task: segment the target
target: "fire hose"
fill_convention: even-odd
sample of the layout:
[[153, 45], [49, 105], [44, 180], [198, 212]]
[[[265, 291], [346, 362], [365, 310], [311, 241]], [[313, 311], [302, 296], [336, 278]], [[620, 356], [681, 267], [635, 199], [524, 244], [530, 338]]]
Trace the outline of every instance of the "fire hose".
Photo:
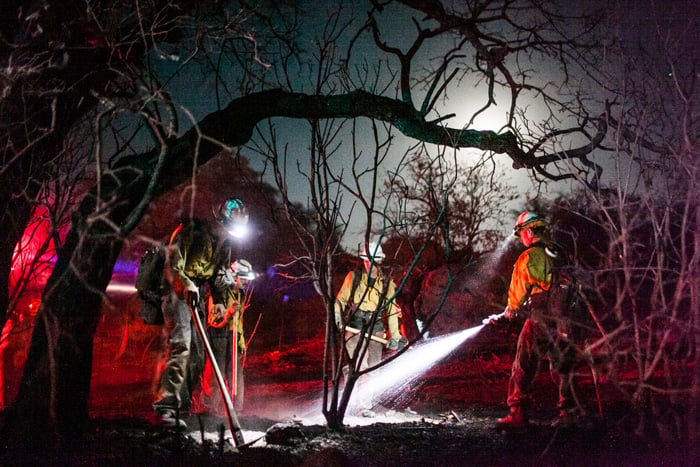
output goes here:
[[[217, 383], [222, 397], [224, 401], [229, 425], [236, 448], [243, 446], [245, 443], [241, 427], [238, 419], [229, 393], [210, 344], [198, 313], [195, 307], [190, 306], [190, 310], [192, 315], [198, 335], [204, 346], [211, 365], [216, 377]], [[234, 360], [233, 364], [235, 368], [236, 363]]]

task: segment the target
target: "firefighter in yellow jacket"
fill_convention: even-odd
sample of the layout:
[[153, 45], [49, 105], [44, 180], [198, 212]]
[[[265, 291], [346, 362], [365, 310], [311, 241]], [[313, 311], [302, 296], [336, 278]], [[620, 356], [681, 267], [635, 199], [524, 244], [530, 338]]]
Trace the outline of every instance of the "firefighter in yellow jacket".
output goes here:
[[[346, 276], [343, 284], [336, 297], [335, 308], [335, 324], [340, 331], [345, 330], [345, 348], [349, 356], [353, 357], [356, 347], [361, 343], [359, 330], [364, 330], [375, 336], [387, 340], [386, 348], [395, 352], [406, 345], [406, 339], [401, 336], [399, 325], [400, 309], [395, 302], [396, 287], [392, 279], [380, 268], [385, 256], [381, 246], [375, 242], [369, 242], [369, 254], [365, 248], [360, 256], [363, 261], [363, 269], [349, 272]], [[383, 348], [382, 343], [370, 339], [367, 349], [360, 363], [359, 371], [380, 363], [382, 358]], [[388, 328], [388, 336], [383, 319], [377, 312], [383, 312]], [[365, 407], [363, 412], [370, 414], [370, 407]], [[363, 401], [361, 405], [370, 405], [372, 401]]]
[[521, 254], [515, 263], [509, 288], [507, 306], [504, 313], [504, 318], [511, 319], [519, 313], [525, 314], [526, 318], [519, 336], [509, 384], [507, 402], [510, 412], [506, 417], [498, 420], [497, 427], [501, 429], [521, 428], [527, 424], [532, 387], [541, 359], [547, 355], [554, 374], [559, 380], [559, 417], [554, 423], [569, 422], [577, 408], [573, 392], [572, 372], [575, 356], [566, 335], [560, 331], [561, 319], [550, 315], [547, 309], [547, 295], [552, 279], [553, 258], [557, 255], [549, 246], [549, 227], [547, 222], [534, 212], [526, 211], [519, 216], [514, 229], [514, 234], [527, 249]]
[[202, 354], [192, 321], [191, 308], [198, 309], [200, 305], [200, 289], [208, 284], [217, 309], [226, 310], [224, 303], [227, 290], [214, 283], [218, 272], [229, 267], [231, 263], [231, 248], [233, 238], [240, 235], [240, 229], [248, 222], [248, 213], [241, 200], [233, 199], [225, 202], [212, 212], [212, 219], [205, 221], [194, 219], [179, 226], [171, 237], [165, 264], [165, 275], [168, 285], [163, 297], [162, 309], [168, 338], [167, 356], [159, 380], [159, 388], [153, 405], [157, 423], [166, 426], [185, 429], [187, 424], [181, 418], [181, 412], [189, 402], [189, 394], [193, 387], [186, 388], [199, 379], [199, 374], [192, 374], [202, 370], [203, 356], [198, 357], [202, 360], [202, 365], [195, 368], [192, 363], [196, 356], [190, 352]]
[[[235, 410], [239, 412], [243, 409], [244, 387], [243, 362], [246, 350], [246, 344], [243, 327], [243, 317], [249, 303], [252, 282], [256, 276], [250, 263], [244, 259], [240, 259], [231, 264], [231, 268], [220, 273], [215, 282], [217, 286], [228, 291], [225, 304], [226, 310], [217, 309], [211, 299], [208, 309], [207, 330], [209, 340], [219, 368], [231, 392]], [[218, 413], [223, 411], [223, 402], [216, 384], [215, 377], [211, 364], [207, 362], [203, 372], [201, 385], [203, 410], [212, 413]], [[235, 370], [233, 366], [234, 358], [236, 363]]]

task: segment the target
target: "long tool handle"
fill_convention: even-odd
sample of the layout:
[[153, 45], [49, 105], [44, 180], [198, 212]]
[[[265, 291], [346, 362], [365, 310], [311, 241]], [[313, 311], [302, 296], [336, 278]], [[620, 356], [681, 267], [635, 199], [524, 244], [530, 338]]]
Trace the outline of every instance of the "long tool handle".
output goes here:
[[190, 307], [197, 332], [204, 346], [211, 365], [214, 371], [222, 398], [224, 399], [229, 425], [236, 448], [245, 444], [241, 427], [236, 414], [227, 388], [219, 368], [199, 315], [194, 307]]
[[237, 379], [238, 375], [237, 372], [238, 350], [238, 319], [240, 318], [240, 314], [238, 311], [234, 311], [233, 318], [232, 345], [232, 367], [231, 392], [235, 398], [237, 395]]
[[[389, 340], [370, 334], [365, 334], [365, 337], [369, 335], [370, 339], [383, 344], [387, 344]], [[362, 331], [358, 329], [353, 327], [347, 326], [345, 326], [345, 330], [352, 333], [357, 334], [358, 334]]]

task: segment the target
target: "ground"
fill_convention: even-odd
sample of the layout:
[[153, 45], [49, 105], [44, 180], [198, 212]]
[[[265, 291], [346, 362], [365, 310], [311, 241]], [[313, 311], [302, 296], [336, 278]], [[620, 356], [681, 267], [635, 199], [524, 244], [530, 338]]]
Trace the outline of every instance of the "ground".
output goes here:
[[246, 446], [234, 447], [226, 416], [183, 413], [189, 430], [179, 433], [156, 427], [151, 420], [155, 369], [164, 349], [162, 327], [142, 325], [133, 312], [125, 323], [123, 313], [106, 313], [95, 338], [91, 396], [89, 405], [90, 427], [86, 435], [66, 440], [58, 452], [37, 444], [26, 450], [6, 445], [0, 455], [0, 465], [124, 466], [129, 465], [167, 466], [231, 464], [249, 466], [337, 466], [582, 465], [638, 466], [643, 465], [700, 465], [698, 453], [672, 437], [641, 438], [635, 434], [636, 423], [626, 399], [601, 374], [595, 385], [589, 367], [579, 368], [580, 397], [590, 413], [575, 429], [556, 429], [549, 425], [556, 414], [556, 387], [548, 371], [541, 371], [536, 381], [531, 425], [525, 430], [505, 434], [494, 430], [497, 419], [507, 413], [505, 401], [511, 364], [520, 323], [490, 325], [465, 334], [459, 332], [425, 340], [365, 383], [365, 388], [381, 381], [383, 390], [372, 397], [374, 417], [359, 417], [353, 408], [346, 417], [344, 431], [328, 431], [321, 413], [323, 334], [300, 323], [280, 322], [280, 327], [263, 330], [256, 319], [249, 320], [249, 344], [245, 370], [245, 408], [237, 414]]
[[[591, 407], [590, 416], [574, 429], [553, 428], [549, 423], [555, 415], [556, 387], [546, 371], [538, 376], [532, 424], [525, 430], [505, 434], [494, 429], [496, 420], [507, 412], [504, 402], [511, 359], [506, 351], [498, 354], [484, 351], [490, 333], [486, 332], [460, 344], [424, 372], [393, 389], [374, 406], [374, 417], [347, 416], [344, 431], [328, 431], [320, 414], [321, 381], [318, 377], [320, 339], [312, 339], [248, 356], [246, 375], [246, 407], [238, 415], [246, 446], [234, 447], [225, 416], [184, 414], [189, 430], [180, 433], [158, 428], [151, 423], [149, 369], [153, 364], [149, 352], [139, 348], [140, 360], [96, 358], [90, 414], [92, 423], [87, 435], [64, 445], [60, 452], [46, 452], [41, 446], [20, 452], [9, 449], [0, 457], [0, 465], [150, 465], [186, 465], [317, 466], [374, 465], [378, 466], [537, 465], [697, 465], [700, 458], [677, 443], [672, 449], [661, 440], [651, 441], [635, 437], [628, 410], [603, 381], [598, 387], [603, 402], [599, 409], [591, 376], [581, 370], [581, 393]], [[414, 369], [418, 358], [409, 356]]]

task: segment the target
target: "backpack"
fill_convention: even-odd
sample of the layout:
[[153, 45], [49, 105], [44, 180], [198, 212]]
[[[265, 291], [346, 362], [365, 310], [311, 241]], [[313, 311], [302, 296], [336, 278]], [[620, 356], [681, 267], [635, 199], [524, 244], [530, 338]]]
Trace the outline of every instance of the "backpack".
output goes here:
[[164, 323], [161, 305], [163, 291], [165, 279], [164, 275], [165, 259], [165, 253], [167, 246], [158, 243], [158, 245], [148, 248], [140, 258], [136, 278], [135, 285], [141, 304], [139, 311], [139, 315], [143, 320], [145, 324], [154, 325], [159, 325]]
[[[372, 267], [377, 268], [379, 276], [382, 279], [383, 287], [380, 293], [380, 301], [378, 305], [381, 308], [385, 302], [390, 280], [391, 280], [387, 273], [376, 264]], [[360, 284], [362, 277], [365, 272], [364, 266], [360, 264], [353, 272], [353, 278], [350, 296], [350, 301], [354, 300], [355, 293]], [[360, 329], [367, 324], [363, 322], [363, 318], [354, 304], [351, 304], [351, 309], [350, 324], [359, 329]], [[383, 331], [384, 329], [383, 321], [381, 316], [377, 316], [372, 333], [375, 332]]]
[[552, 242], [548, 242], [544, 244], [540, 243], [532, 246], [544, 247], [546, 255], [552, 259], [551, 280], [549, 290], [543, 294], [546, 299], [546, 311], [548, 316], [556, 319], [559, 331], [567, 334], [571, 339], [576, 340], [581, 337], [586, 328], [584, 324], [585, 316], [582, 309], [583, 303], [579, 290], [580, 284], [574, 272], [574, 263], [566, 250], [559, 244]]
[[146, 250], [140, 259], [135, 282], [135, 287], [141, 302], [139, 313], [145, 324], [156, 325], [164, 324], [164, 319], [161, 307], [162, 299], [167, 283], [164, 272], [166, 252], [178, 233], [183, 229], [182, 222], [172, 233], [170, 237], [170, 241], [168, 245], [162, 243], [158, 243]]

